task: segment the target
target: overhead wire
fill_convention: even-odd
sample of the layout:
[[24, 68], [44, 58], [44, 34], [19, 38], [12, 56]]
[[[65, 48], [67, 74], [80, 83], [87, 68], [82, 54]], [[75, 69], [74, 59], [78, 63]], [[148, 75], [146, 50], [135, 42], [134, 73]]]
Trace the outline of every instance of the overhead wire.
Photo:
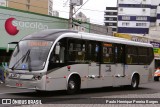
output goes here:
[[77, 11], [78, 13], [78, 9], [79, 10], [90, 0], [88, 0], [79, 7], [81, 8], [78, 8], [75, 12], [75, 14], [74, 12], [72, 16], [76, 14]]

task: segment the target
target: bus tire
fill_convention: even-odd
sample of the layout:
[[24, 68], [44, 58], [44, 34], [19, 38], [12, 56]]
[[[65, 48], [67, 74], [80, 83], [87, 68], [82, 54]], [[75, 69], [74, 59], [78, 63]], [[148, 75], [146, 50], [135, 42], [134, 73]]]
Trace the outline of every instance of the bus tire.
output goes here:
[[46, 91], [39, 90], [36, 90], [34, 91], [38, 94], [42, 94]]
[[79, 81], [75, 78], [73, 77], [69, 79], [67, 89], [67, 94], [73, 94], [77, 93], [80, 89], [79, 85]]
[[154, 81], [159, 81], [159, 77], [154, 77]]
[[133, 89], [137, 89], [139, 85], [139, 79], [138, 75], [134, 75], [131, 82], [131, 88]]

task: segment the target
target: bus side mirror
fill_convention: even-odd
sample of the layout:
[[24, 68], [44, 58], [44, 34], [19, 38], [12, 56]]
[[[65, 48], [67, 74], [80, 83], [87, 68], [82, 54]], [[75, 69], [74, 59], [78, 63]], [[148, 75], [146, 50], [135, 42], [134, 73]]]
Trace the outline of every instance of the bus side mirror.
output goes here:
[[11, 42], [9, 43], [8, 43], [6, 51], [8, 53], [10, 48], [10, 44], [14, 44], [18, 45], [18, 50], [19, 48], [18, 42]]
[[57, 43], [55, 49], [55, 54], [58, 55], [59, 55], [60, 51], [60, 47], [59, 43]]
[[9, 45], [8, 43], [6, 52], [8, 53], [9, 52], [10, 44]]

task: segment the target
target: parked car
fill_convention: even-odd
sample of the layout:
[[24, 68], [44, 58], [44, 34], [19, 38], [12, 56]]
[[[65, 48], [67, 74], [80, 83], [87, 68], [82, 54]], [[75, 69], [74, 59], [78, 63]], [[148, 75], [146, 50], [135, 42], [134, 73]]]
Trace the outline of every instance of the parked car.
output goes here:
[[160, 75], [160, 68], [157, 68], [154, 74], [154, 81], [159, 81]]

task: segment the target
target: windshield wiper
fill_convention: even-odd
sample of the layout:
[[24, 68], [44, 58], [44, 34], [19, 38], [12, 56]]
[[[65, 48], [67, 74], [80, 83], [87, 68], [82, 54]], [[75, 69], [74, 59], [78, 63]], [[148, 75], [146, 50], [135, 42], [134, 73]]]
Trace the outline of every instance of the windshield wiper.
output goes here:
[[25, 59], [28, 55], [29, 57], [30, 52], [30, 48], [26, 53], [26, 54], [23, 55], [11, 68], [13, 71], [15, 69], [17, 64], [22, 60], [23, 63]]
[[[26, 62], [28, 62], [28, 69], [30, 73], [32, 71], [31, 67], [30, 63], [31, 64], [30, 51], [30, 49], [28, 53], [26, 56], [27, 57]], [[24, 57], [24, 59], [25, 59], [25, 58]]]

